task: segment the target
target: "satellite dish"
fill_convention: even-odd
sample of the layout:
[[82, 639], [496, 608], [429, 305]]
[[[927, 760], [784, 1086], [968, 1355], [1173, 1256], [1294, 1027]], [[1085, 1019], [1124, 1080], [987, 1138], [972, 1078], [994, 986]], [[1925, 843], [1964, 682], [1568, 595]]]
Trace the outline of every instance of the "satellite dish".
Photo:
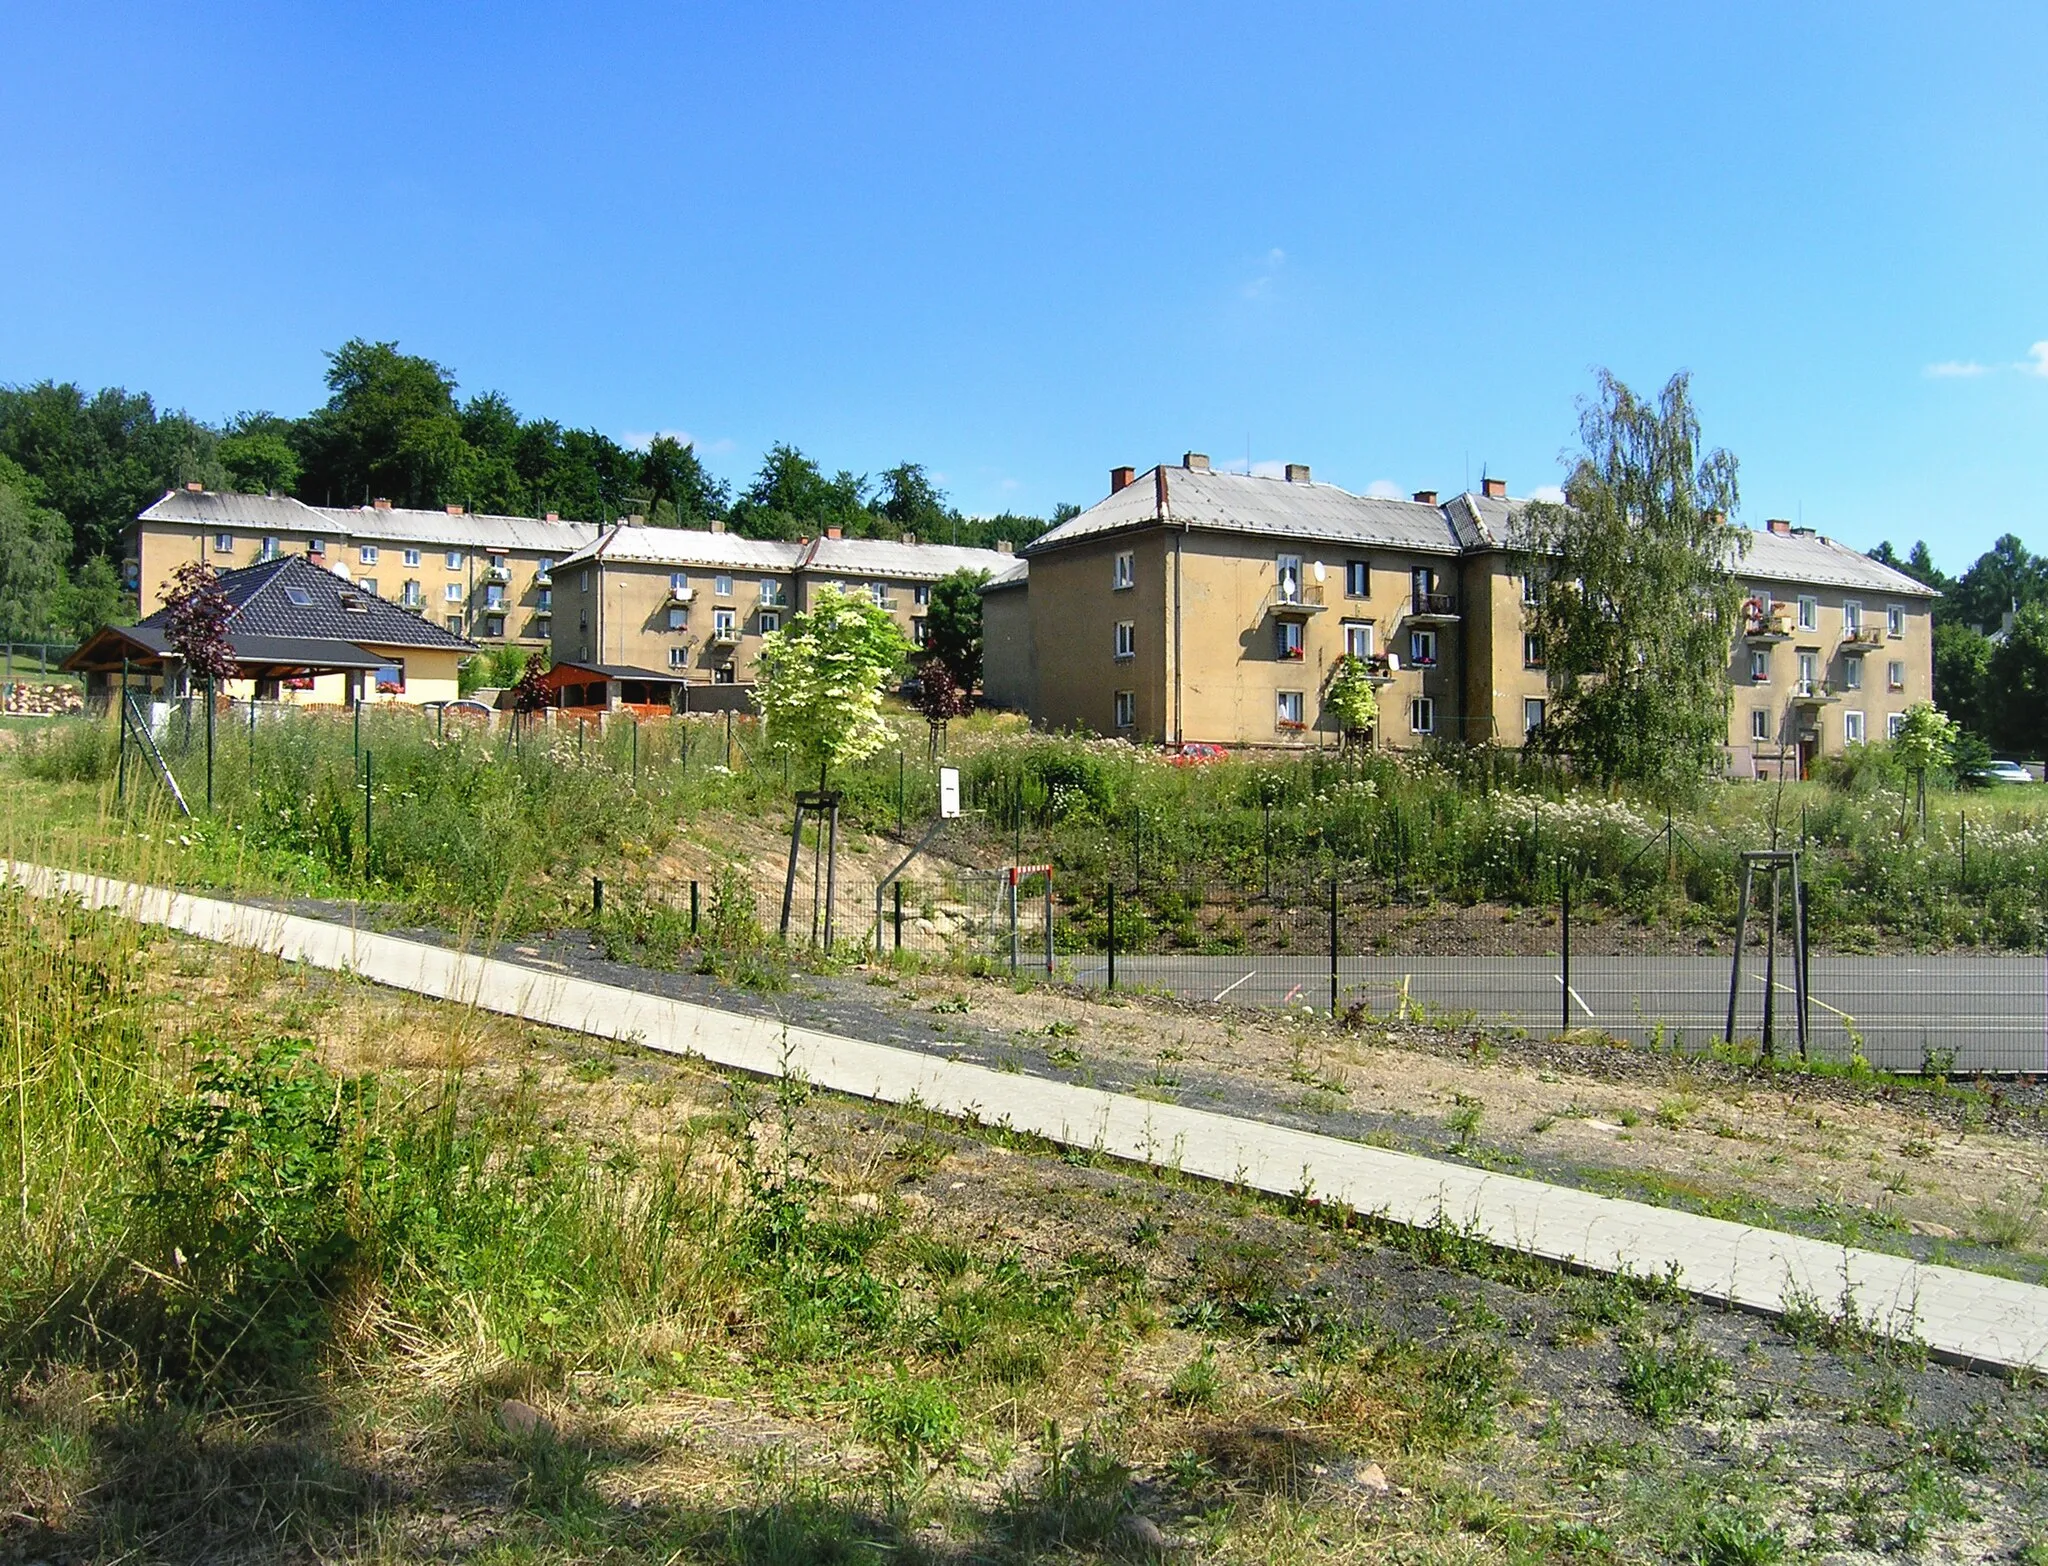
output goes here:
[[1324, 583], [1326, 576], [1326, 570], [1322, 561], [1318, 560], [1313, 563], [1312, 568], [1314, 579], [1318, 584]]

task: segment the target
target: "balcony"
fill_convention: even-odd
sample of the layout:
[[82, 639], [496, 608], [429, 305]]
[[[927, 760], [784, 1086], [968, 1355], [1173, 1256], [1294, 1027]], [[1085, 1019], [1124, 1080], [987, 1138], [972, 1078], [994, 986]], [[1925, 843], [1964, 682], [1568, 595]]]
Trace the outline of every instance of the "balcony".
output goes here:
[[1326, 610], [1324, 583], [1292, 583], [1283, 582], [1274, 588], [1268, 602], [1269, 611], [1278, 618], [1307, 619]]
[[1845, 655], [1860, 656], [1885, 644], [1886, 632], [1882, 626], [1868, 625], [1846, 632], [1841, 649]]
[[482, 574], [483, 580], [490, 583], [504, 584], [510, 582], [511, 574], [509, 566], [501, 563], [493, 563], [485, 567]]
[[735, 647], [741, 642], [742, 633], [737, 626], [726, 626], [715, 629], [710, 635], [709, 644], [714, 647]]
[[1818, 708], [1839, 699], [1840, 693], [1829, 680], [1802, 680], [1797, 683], [1792, 699], [1796, 706]]
[[1752, 613], [1746, 616], [1743, 631], [1744, 639], [1752, 643], [1764, 644], [1789, 641], [1794, 633], [1796, 620], [1795, 611], [1791, 605], [1774, 605], [1762, 613]]
[[898, 608], [899, 600], [892, 596], [882, 596], [880, 597], [871, 597], [870, 601], [873, 606], [888, 612], [893, 612]]
[[552, 608], [547, 605], [538, 605], [532, 611], [533, 618], [542, 619], [552, 619]]
[[537, 588], [547, 589], [553, 585], [551, 573], [545, 569], [537, 571], [532, 584]]
[[1408, 619], [1428, 623], [1443, 623], [1456, 622], [1459, 618], [1456, 596], [1452, 594], [1416, 591], [1412, 594]]
[[1361, 657], [1359, 661], [1363, 664], [1368, 682], [1375, 684], [1388, 684], [1394, 680], [1399, 671], [1398, 659], [1391, 653], [1376, 653]]
[[667, 596], [667, 602], [679, 605], [688, 605], [693, 602], [696, 595], [695, 589], [687, 585], [671, 586]]

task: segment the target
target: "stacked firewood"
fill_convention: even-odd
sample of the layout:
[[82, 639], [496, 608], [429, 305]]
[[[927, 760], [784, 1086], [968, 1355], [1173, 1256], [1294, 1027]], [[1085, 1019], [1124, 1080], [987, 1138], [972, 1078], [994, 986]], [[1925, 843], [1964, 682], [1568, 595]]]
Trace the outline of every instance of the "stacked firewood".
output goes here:
[[84, 695], [77, 686], [59, 683], [37, 684], [14, 682], [0, 688], [0, 711], [9, 716], [30, 715], [34, 716], [75, 714], [84, 711]]

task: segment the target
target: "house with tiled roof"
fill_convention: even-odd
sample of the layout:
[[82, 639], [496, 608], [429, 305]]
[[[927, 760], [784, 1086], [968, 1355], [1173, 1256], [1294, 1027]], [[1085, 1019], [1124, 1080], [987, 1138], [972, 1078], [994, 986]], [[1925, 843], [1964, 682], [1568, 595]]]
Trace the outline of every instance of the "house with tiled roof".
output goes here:
[[[221, 694], [237, 698], [340, 705], [358, 700], [420, 703], [455, 699], [461, 662], [479, 649], [473, 642], [297, 554], [282, 554], [219, 574], [216, 583], [231, 609], [224, 632], [243, 677], [228, 683]], [[125, 675], [132, 687], [175, 693], [184, 682], [181, 661], [169, 638], [169, 608], [160, 608], [131, 627], [103, 627], [65, 663], [99, 689]]]
[[[1448, 742], [1520, 746], [1545, 717], [1550, 694], [1539, 641], [1527, 632], [1526, 591], [1510, 546], [1521, 501], [1497, 478], [1443, 502], [1430, 490], [1405, 499], [1352, 494], [1292, 464], [1276, 475], [1219, 472], [1192, 452], [1179, 465], [1113, 469], [1108, 496], [1025, 546], [1021, 566], [997, 573], [984, 589], [985, 692], [1050, 728], [1080, 728], [1147, 742], [1295, 747], [1334, 743], [1338, 732], [1322, 701], [1341, 658], [1361, 657], [1379, 689], [1377, 743], [1398, 748]], [[1746, 589], [1745, 625], [1730, 653], [1729, 772], [1740, 777], [1806, 768], [1815, 756], [1888, 735], [1911, 703], [1932, 698], [1931, 590], [1833, 540], [1774, 519], [1729, 564]]]

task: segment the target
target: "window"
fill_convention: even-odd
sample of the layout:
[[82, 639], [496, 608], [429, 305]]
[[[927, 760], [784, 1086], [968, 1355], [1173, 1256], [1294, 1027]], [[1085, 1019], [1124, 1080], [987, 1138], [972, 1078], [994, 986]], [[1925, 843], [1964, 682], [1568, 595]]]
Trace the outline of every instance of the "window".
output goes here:
[[1887, 666], [1887, 687], [1894, 692], [1905, 689], [1905, 664], [1898, 660], [1891, 660]]
[[1288, 660], [1300, 660], [1304, 658], [1304, 627], [1299, 621], [1293, 620], [1276, 621], [1277, 657]]
[[285, 591], [288, 602], [297, 607], [310, 607], [312, 600], [310, 592], [305, 588], [297, 586], [286, 586]]
[[1845, 711], [1843, 715], [1845, 744], [1862, 744], [1865, 740], [1865, 714], [1860, 711]]
[[1349, 560], [1346, 564], [1346, 597], [1360, 599], [1370, 597], [1370, 566], [1367, 560]]
[[1297, 603], [1301, 601], [1301, 557], [1293, 555], [1281, 555], [1276, 558], [1277, 600], [1283, 603]]
[[380, 667], [375, 671], [374, 689], [379, 694], [402, 694], [405, 690], [405, 674], [403, 661]]
[[771, 604], [780, 605], [783, 600], [781, 583], [772, 578], [763, 578], [760, 584], [760, 602], [765, 605]]
[[1818, 628], [1818, 600], [1811, 596], [1803, 595], [1798, 598], [1798, 627], [1803, 630], [1814, 630]]
[[1900, 713], [1892, 713], [1887, 716], [1887, 740], [1896, 740], [1903, 726], [1904, 715]]
[[728, 662], [716, 667], [713, 672], [713, 684], [736, 684], [736, 672], [732, 663]]
[[314, 538], [308, 541], [307, 550], [308, 556], [315, 559], [324, 558], [325, 550], [324, 539]]
[[1114, 592], [1133, 588], [1135, 583], [1135, 557], [1132, 551], [1118, 552], [1114, 557], [1112, 585]]
[[1540, 729], [1545, 721], [1546, 703], [1542, 698], [1525, 698], [1523, 704], [1524, 729], [1525, 737]]
[[421, 552], [415, 548], [409, 548], [402, 551], [402, 563], [408, 567], [418, 567], [421, 562]]
[[1418, 667], [1433, 667], [1436, 662], [1437, 636], [1434, 630], [1413, 630], [1410, 634], [1410, 665]]
[[1858, 690], [1862, 688], [1862, 666], [1863, 660], [1859, 657], [1851, 657], [1843, 659], [1843, 687], [1848, 690]]
[[714, 636], [727, 637], [736, 635], [736, 614], [732, 609], [721, 608], [714, 611]]
[[917, 583], [913, 589], [913, 603], [920, 606], [929, 605], [931, 594], [931, 585], [927, 583]]
[[493, 551], [488, 554], [488, 568], [495, 572], [503, 572], [508, 570], [508, 558], [503, 552]]
[[669, 667], [677, 669], [683, 668], [687, 665], [688, 650], [683, 647], [678, 646], [669, 648], [668, 655]]
[[463, 601], [464, 595], [462, 584], [458, 582], [451, 582], [444, 585], [444, 601], [448, 603], [459, 603]]
[[1817, 654], [1802, 650], [1798, 655], [1798, 683], [1801, 694], [1810, 694], [1819, 682]]
[[1525, 605], [1535, 605], [1538, 601], [1535, 577], [1526, 573], [1520, 576], [1520, 602]]
[[234, 550], [234, 539], [232, 533], [216, 533], [213, 540], [213, 551], [218, 554], [232, 554]]
[[416, 609], [420, 607], [423, 601], [421, 585], [417, 579], [406, 581], [402, 589], [401, 602], [406, 607]]
[[1766, 683], [1769, 677], [1769, 658], [1767, 649], [1753, 649], [1750, 654], [1750, 678], [1753, 683]]
[[734, 592], [734, 578], [729, 574], [719, 574], [714, 577], [714, 595], [718, 597], [732, 597]]
[[1861, 631], [1861, 604], [1856, 601], [1845, 601], [1842, 606], [1843, 627], [1845, 637], [1852, 637]]
[[671, 607], [666, 611], [667, 629], [672, 632], [684, 631], [687, 627], [687, 610], [680, 607]]
[[445, 628], [453, 634], [461, 635], [463, 628], [463, 617], [459, 614], [451, 614], [444, 617]]
[[1428, 697], [1417, 697], [1411, 700], [1409, 715], [1411, 732], [1420, 736], [1434, 733], [1434, 714], [1433, 699]]
[[588, 593], [590, 574], [587, 568], [579, 572], [579, 592]]
[[539, 557], [536, 566], [536, 575], [541, 578], [547, 578], [551, 576], [554, 562], [552, 557]]
[[669, 585], [671, 593], [680, 594], [686, 591], [688, 587], [687, 575], [683, 572], [672, 572], [669, 579]]
[[927, 618], [922, 616], [914, 616], [910, 623], [910, 637], [913, 647], [924, 647], [928, 635]]
[[1135, 654], [1135, 621], [1118, 621], [1114, 628], [1114, 655], [1118, 660], [1133, 658]]
[[374, 565], [378, 562], [379, 551], [377, 546], [365, 544], [358, 548], [359, 564], [364, 565]]
[[260, 558], [264, 560], [273, 560], [279, 557], [280, 552], [279, 539], [274, 536], [266, 536], [262, 542]]
[[504, 633], [504, 619], [500, 616], [491, 616], [486, 621], [485, 634], [490, 637], [502, 637]]
[[464, 554], [460, 551], [452, 550], [445, 553], [446, 569], [457, 570], [461, 569], [464, 563]]
[[1749, 734], [1753, 743], [1767, 743], [1771, 737], [1771, 713], [1765, 709], [1752, 709]]
[[1889, 637], [1902, 638], [1905, 633], [1905, 611], [1903, 606], [1894, 604], [1887, 607], [1887, 630]]
[[378, 580], [373, 577], [362, 577], [358, 579], [358, 584], [364, 592], [371, 594], [378, 594]]
[[1135, 726], [1135, 694], [1132, 690], [1116, 691], [1114, 697], [1114, 727], [1121, 729], [1129, 729]]
[[875, 606], [885, 608], [890, 606], [891, 601], [887, 584], [879, 581], [866, 584], [871, 601]]
[[503, 607], [505, 600], [504, 587], [500, 584], [493, 583], [486, 586], [486, 608], [494, 609]]
[[1277, 695], [1276, 724], [1281, 729], [1299, 729], [1304, 727], [1304, 706], [1303, 693], [1298, 691], [1279, 691]]
[[[759, 631], [764, 635], [779, 631], [780, 623], [779, 612], [765, 611], [759, 615]], [[921, 631], [923, 622], [921, 620], [913, 622], [914, 629]], [[914, 638], [921, 646], [921, 637]]]
[[1363, 659], [1372, 657], [1374, 650], [1374, 627], [1370, 622], [1348, 621], [1343, 625], [1344, 641], [1344, 650], [1347, 655]]
[[1539, 669], [1544, 667], [1543, 647], [1541, 637], [1532, 633], [1525, 633], [1523, 639], [1524, 668]]
[[552, 588], [540, 588], [537, 593], [537, 607], [541, 609], [552, 609]]

